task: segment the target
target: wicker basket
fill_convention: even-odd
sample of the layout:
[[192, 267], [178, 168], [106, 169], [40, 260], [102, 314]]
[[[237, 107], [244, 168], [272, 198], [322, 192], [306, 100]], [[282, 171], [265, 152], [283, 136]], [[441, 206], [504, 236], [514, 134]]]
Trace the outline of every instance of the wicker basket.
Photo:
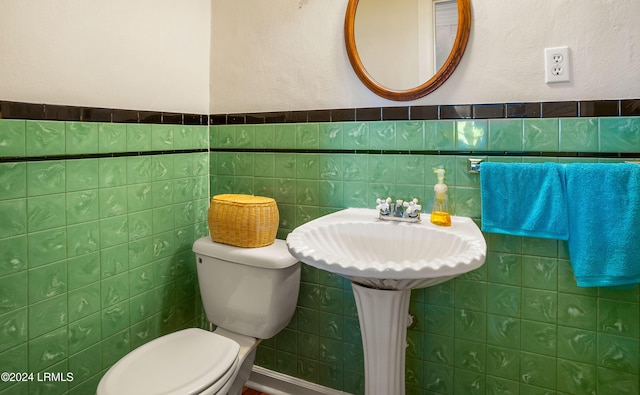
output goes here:
[[216, 242], [242, 247], [260, 247], [272, 244], [275, 240], [279, 222], [279, 213], [275, 200], [267, 197], [237, 194], [224, 194], [213, 196], [208, 214], [208, 223], [212, 239]]

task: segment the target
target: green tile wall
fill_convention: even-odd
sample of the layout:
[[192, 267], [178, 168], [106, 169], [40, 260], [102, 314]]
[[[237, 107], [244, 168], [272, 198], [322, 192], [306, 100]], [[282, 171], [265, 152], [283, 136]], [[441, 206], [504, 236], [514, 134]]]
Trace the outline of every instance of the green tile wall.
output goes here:
[[[0, 394], [45, 393], [94, 394], [98, 382], [107, 368], [129, 351], [161, 335], [186, 327], [203, 325], [203, 318], [191, 245], [196, 238], [207, 233], [206, 215], [209, 199], [209, 154], [205, 152], [107, 157], [80, 159], [28, 161], [19, 160], [0, 163], [0, 372], [73, 372], [73, 382], [27, 382], [19, 384], [0, 382]], [[0, 157], [49, 156], [183, 150], [208, 148], [208, 126], [153, 125], [11, 120], [0, 120]]]
[[[466, 156], [382, 154], [382, 150], [473, 151], [491, 161], [576, 161], [568, 158], [491, 157], [490, 152], [640, 152], [640, 119], [635, 117], [319, 123], [222, 126], [208, 127], [13, 120], [0, 120], [0, 157], [41, 157], [39, 161], [10, 161], [0, 164], [0, 371], [74, 372], [74, 382], [50, 383], [0, 384], [0, 393], [93, 393], [102, 373], [126, 352], [164, 333], [203, 322], [190, 246], [194, 239], [205, 233], [209, 195], [225, 192], [253, 193], [275, 197], [280, 204], [280, 238], [301, 223], [344, 207], [373, 207], [376, 196], [418, 197], [428, 205], [435, 180], [432, 169], [441, 165], [446, 168], [453, 213], [480, 219], [478, 176], [466, 173]], [[409, 394], [497, 393], [630, 394], [640, 393], [640, 320], [638, 288], [629, 291], [576, 288], [564, 242], [486, 234], [490, 253], [483, 268], [441, 285], [413, 292], [411, 310], [416, 322], [408, 331], [407, 388]], [[363, 393], [363, 358], [357, 315], [349, 283], [334, 275], [304, 266], [298, 310], [289, 328], [260, 346], [257, 363], [270, 369], [355, 394]], [[207, 148], [208, 144], [226, 151], [112, 157], [103, 154]], [[87, 159], [46, 160], [46, 156], [99, 154]]]
[[[435, 287], [413, 291], [410, 309], [416, 320], [408, 331], [407, 394], [640, 394], [640, 298], [638, 288], [629, 291], [576, 287], [564, 241], [485, 234], [488, 244], [488, 259], [482, 268]], [[210, 147], [226, 149], [210, 153], [211, 193], [252, 193], [274, 197], [278, 202], [281, 217], [279, 237], [284, 238], [293, 228], [321, 215], [345, 207], [373, 207], [376, 197], [420, 198], [428, 207], [436, 180], [432, 170], [441, 165], [446, 168], [453, 213], [481, 220], [479, 177], [466, 171], [466, 156], [382, 154], [370, 150], [475, 151], [473, 156], [498, 161], [621, 161], [617, 159], [584, 159], [557, 157], [490, 156], [490, 152], [640, 152], [640, 117], [608, 118], [508, 119], [493, 120], [364, 122], [212, 126]], [[304, 266], [297, 315], [283, 332], [259, 346], [257, 365], [354, 394], [363, 394], [363, 356], [356, 309], [349, 282], [335, 275]], [[264, 149], [260, 151], [242, 152], [244, 148]], [[281, 149], [296, 149], [291, 154]]]

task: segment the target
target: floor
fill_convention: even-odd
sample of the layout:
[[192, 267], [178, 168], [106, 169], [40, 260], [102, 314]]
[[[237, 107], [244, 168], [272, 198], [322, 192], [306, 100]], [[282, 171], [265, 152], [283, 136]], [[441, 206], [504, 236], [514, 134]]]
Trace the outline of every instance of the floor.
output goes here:
[[248, 388], [244, 387], [246, 388], [243, 388], [242, 395], [268, 395], [268, 394], [257, 391], [253, 389]]

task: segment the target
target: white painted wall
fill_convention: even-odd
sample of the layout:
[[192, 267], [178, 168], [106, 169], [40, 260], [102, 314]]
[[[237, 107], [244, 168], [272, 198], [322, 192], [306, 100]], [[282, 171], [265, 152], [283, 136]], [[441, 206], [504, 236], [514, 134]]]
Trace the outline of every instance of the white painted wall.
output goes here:
[[[377, 97], [363, 86], [352, 71], [346, 55], [343, 39], [343, 21], [347, 0], [212, 0], [211, 87], [211, 113], [222, 113], [413, 105], [639, 98], [640, 91], [640, 0], [556, 0], [547, 2], [508, 0], [471, 0], [473, 11], [472, 31], [468, 48], [456, 72], [439, 90], [424, 98], [411, 102], [399, 103]], [[544, 48], [565, 45], [571, 47], [572, 82], [549, 85], [544, 83]]]
[[145, 110], [207, 113], [209, 109], [210, 0], [175, 1], [171, 0], [62, 0], [48, 1], [38, 0], [0, 0], [0, 100], [41, 103]]
[[[211, 85], [211, 113], [327, 108], [335, 108], [345, 103], [354, 103], [355, 92], [348, 88], [355, 85], [356, 77], [352, 74], [342, 38], [343, 16], [346, 9], [346, 0], [212, 0]], [[349, 97], [339, 97], [344, 94]]]
[[[344, 47], [343, 22], [347, 0], [112, 0], [0, 0], [0, 100], [161, 111], [228, 113], [429, 104], [454, 104], [523, 101], [638, 98], [640, 88], [640, 0], [557, 0], [542, 3], [511, 0], [472, 0], [473, 22], [469, 46], [457, 71], [439, 90], [424, 98], [412, 102], [400, 103], [380, 98], [367, 90], [352, 72]], [[573, 72], [571, 83], [545, 85], [543, 71], [543, 47], [571, 46]]]

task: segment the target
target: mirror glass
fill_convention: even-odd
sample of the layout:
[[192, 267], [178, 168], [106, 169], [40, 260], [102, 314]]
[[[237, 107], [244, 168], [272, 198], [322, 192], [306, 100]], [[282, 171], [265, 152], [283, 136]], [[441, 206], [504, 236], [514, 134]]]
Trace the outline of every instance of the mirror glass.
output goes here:
[[406, 90], [417, 86], [430, 79], [443, 64], [452, 49], [457, 29], [457, 7], [456, 0], [435, 1], [431, 0], [360, 0], [355, 17], [355, 40], [359, 55], [369, 74], [380, 84], [393, 90]]
[[345, 40], [350, 61], [358, 77], [373, 91], [381, 96], [394, 100], [410, 100], [426, 95], [442, 84], [450, 75], [458, 64], [466, 46], [470, 30], [470, 5], [468, 0], [349, 0], [345, 21]]

